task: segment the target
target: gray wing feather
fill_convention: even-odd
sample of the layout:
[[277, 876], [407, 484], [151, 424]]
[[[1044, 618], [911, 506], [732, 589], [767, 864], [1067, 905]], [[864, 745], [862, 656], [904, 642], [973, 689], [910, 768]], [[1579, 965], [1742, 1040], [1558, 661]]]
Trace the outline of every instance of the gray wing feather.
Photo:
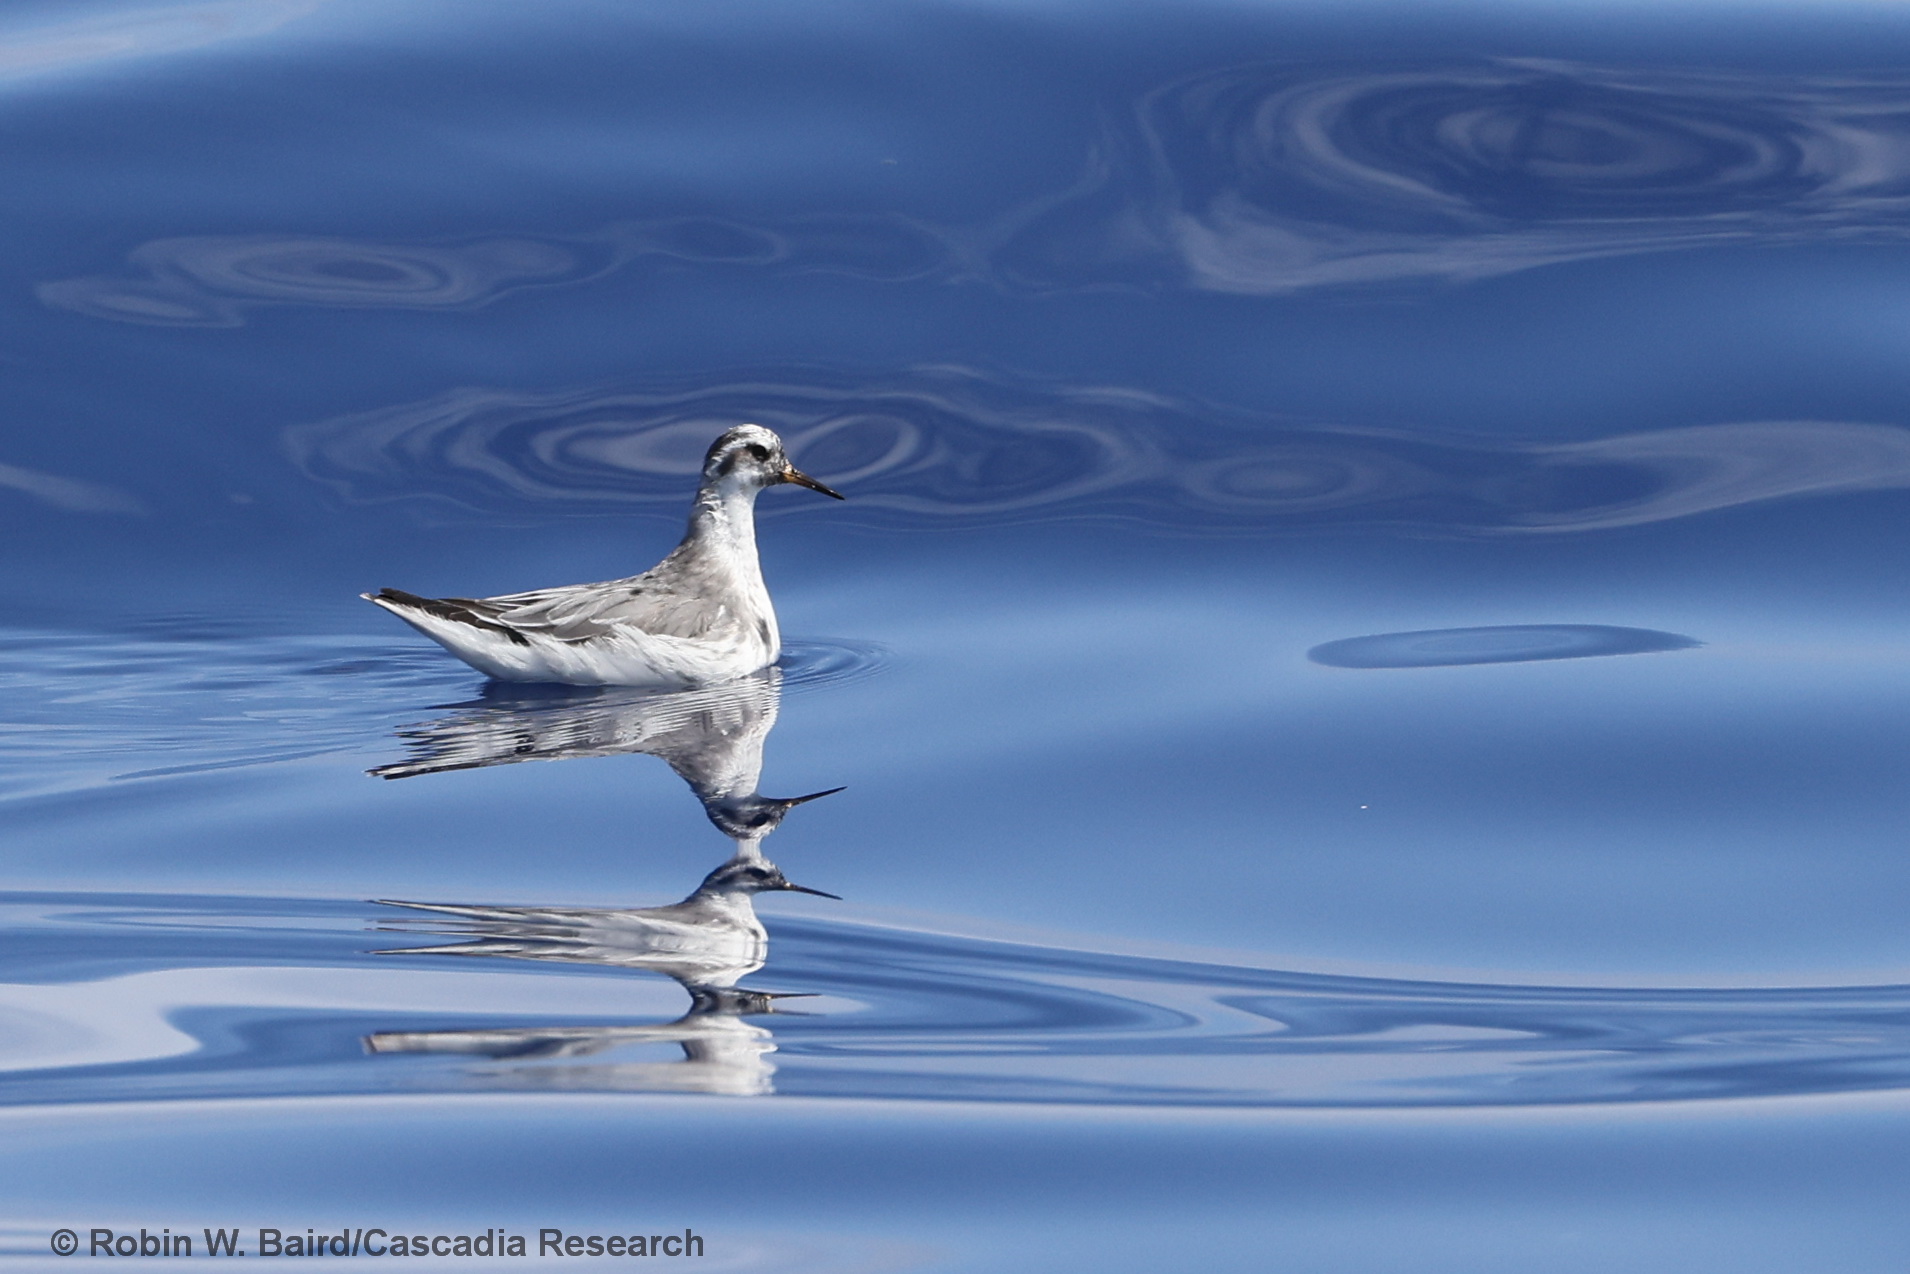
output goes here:
[[685, 638], [704, 637], [726, 613], [720, 608], [713, 610], [702, 600], [682, 594], [661, 566], [645, 574], [624, 579], [457, 601], [500, 625], [566, 642], [583, 642], [625, 625], [655, 634]]

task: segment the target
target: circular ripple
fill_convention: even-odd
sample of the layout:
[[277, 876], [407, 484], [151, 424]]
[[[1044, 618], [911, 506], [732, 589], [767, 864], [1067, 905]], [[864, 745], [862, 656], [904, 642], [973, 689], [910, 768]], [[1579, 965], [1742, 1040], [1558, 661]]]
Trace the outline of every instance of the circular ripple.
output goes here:
[[1903, 79], [1771, 75], [1746, 72], [1638, 70], [1527, 60], [1337, 70], [1284, 62], [1234, 67], [1167, 84], [1140, 100], [1133, 127], [1107, 141], [1106, 156], [1075, 192], [1007, 230], [992, 259], [1003, 277], [1031, 286], [1181, 286], [1253, 294], [1426, 279], [1473, 279], [1574, 260], [1713, 245], [1841, 238], [1901, 242], [1910, 208], [1910, 123]]
[[[660, 504], [679, 509], [693, 485], [710, 439], [742, 420], [778, 431], [799, 467], [853, 494], [849, 516], [879, 509], [927, 518], [1001, 517], [1093, 500], [1158, 503], [1161, 496], [1144, 488], [1172, 469], [1162, 439], [1187, 431], [1179, 412], [1146, 394], [1089, 389], [1035, 392], [946, 369], [933, 369], [904, 380], [872, 385], [837, 385], [825, 379], [734, 380], [689, 389], [534, 395], [478, 389], [460, 390], [423, 402], [293, 429], [287, 439], [305, 471], [355, 499], [399, 499], [428, 494], [465, 507]], [[801, 510], [802, 502], [769, 501], [763, 513]]]
[[1308, 651], [1308, 659], [1323, 665], [1347, 668], [1410, 668], [1553, 660], [1679, 650], [1703, 645], [1693, 638], [1654, 630], [1596, 625], [1523, 625], [1414, 631], [1349, 638], [1319, 645]]
[[161, 326], [234, 327], [243, 323], [242, 311], [228, 300], [171, 282], [93, 277], [42, 283], [35, 291], [44, 303], [99, 318]]
[[246, 307], [259, 305], [312, 305], [349, 308], [463, 308], [480, 306], [518, 287], [588, 278], [608, 265], [590, 245], [557, 243], [525, 238], [495, 238], [456, 244], [387, 244], [333, 237], [205, 236], [155, 240], [138, 247], [128, 258], [145, 277], [89, 276], [40, 284], [36, 292], [44, 303], [102, 318], [168, 326], [236, 326], [243, 322]]
[[302, 470], [351, 501], [425, 500], [490, 517], [596, 514], [638, 506], [679, 511], [694, 487], [708, 441], [740, 421], [777, 430], [799, 466], [852, 497], [846, 506], [772, 494], [758, 509], [762, 517], [824, 510], [833, 518], [884, 524], [971, 519], [993, 523], [1067, 517], [1119, 518], [1214, 534], [1249, 526], [1366, 523], [1422, 526], [1459, 533], [1536, 534], [1642, 524], [1791, 496], [1910, 487], [1910, 429], [1833, 421], [1780, 421], [1706, 425], [1564, 443], [1461, 439], [1289, 422], [1128, 389], [1029, 383], [946, 367], [911, 369], [870, 384], [800, 373], [724, 378], [700, 385], [540, 394], [477, 388], [289, 429], [285, 443]]
[[1356, 197], [1373, 208], [1412, 209], [1444, 217], [1467, 212], [1518, 221], [1703, 216], [1787, 207], [1824, 190], [1856, 156], [1809, 114], [1701, 81], [1657, 84], [1561, 65], [1353, 76], [1279, 86], [1236, 84], [1214, 101], [1225, 105], [1207, 121], [1209, 142], [1233, 161], [1236, 193], [1253, 205], [1284, 206], [1297, 176], [1317, 191]]
[[574, 253], [558, 245], [519, 239], [486, 240], [457, 246], [391, 245], [332, 238], [266, 238], [194, 238], [156, 241], [134, 252], [133, 260], [158, 274], [179, 276], [215, 293], [263, 301], [360, 307], [386, 305], [410, 307], [462, 306], [487, 299], [505, 286], [573, 274], [580, 265]]
[[1888, 103], [1901, 100], [1904, 85], [1746, 75], [1637, 72], [1558, 62], [1506, 62], [1323, 74], [1282, 63], [1239, 68], [1171, 85], [1149, 97], [1142, 118], [1169, 187], [1181, 208], [1378, 230], [1491, 229], [1520, 224], [1624, 222], [1643, 227], [1697, 219], [1709, 224], [1749, 217], [1839, 215], [1884, 223], [1879, 198], [1901, 201], [1910, 191], [1905, 116]]
[[777, 666], [783, 673], [782, 685], [789, 690], [802, 690], [864, 679], [879, 672], [889, 659], [889, 652], [877, 644], [837, 639], [818, 639], [802, 641], [785, 641], [782, 656]]
[[1245, 449], [1216, 459], [1182, 465], [1176, 474], [1181, 489], [1196, 507], [1245, 514], [1296, 515], [1391, 502], [1436, 491], [1439, 481], [1410, 458], [1355, 439], [1309, 439], [1278, 448]]

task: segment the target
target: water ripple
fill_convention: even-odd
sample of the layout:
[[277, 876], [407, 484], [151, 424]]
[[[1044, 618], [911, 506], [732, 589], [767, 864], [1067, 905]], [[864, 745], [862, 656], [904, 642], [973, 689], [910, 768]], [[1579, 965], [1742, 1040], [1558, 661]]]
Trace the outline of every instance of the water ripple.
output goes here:
[[1901, 77], [1808, 77], [1725, 71], [1617, 69], [1561, 61], [1506, 61], [1349, 70], [1271, 62], [1201, 74], [1148, 93], [1083, 187], [1030, 218], [997, 254], [1004, 271], [1028, 283], [1130, 282], [1152, 273], [1159, 282], [1254, 294], [1411, 279], [1475, 279], [1575, 259], [1729, 244], [1842, 240], [1901, 241], [1910, 201], [1910, 113]]
[[150, 57], [200, 48], [216, 42], [266, 33], [315, 11], [325, 0], [210, 0], [206, 2], [113, 12], [0, 34], [0, 77], [8, 78], [133, 58]]
[[[1111, 517], [1199, 531], [1284, 524], [1390, 524], [1468, 534], [1554, 533], [1638, 525], [1783, 497], [1910, 487], [1910, 431], [1886, 425], [1823, 421], [1744, 422], [1674, 428], [1559, 444], [1455, 438], [1288, 422], [1130, 389], [1029, 383], [932, 366], [883, 380], [852, 382], [813, 372], [722, 378], [664, 387], [537, 393], [466, 387], [426, 400], [289, 429], [286, 447], [303, 471], [351, 501], [422, 501], [448, 516], [527, 517], [683, 506], [709, 438], [741, 420], [767, 425], [783, 435], [800, 466], [854, 497], [833, 516], [893, 523]], [[802, 506], [770, 501], [765, 516], [802, 513]]]
[[96, 514], [141, 515], [146, 507], [136, 498], [115, 488], [92, 482], [69, 478], [0, 462], [0, 487], [28, 495], [51, 507], [72, 512]]
[[508, 507], [644, 504], [683, 508], [710, 438], [743, 419], [777, 429], [802, 467], [855, 490], [855, 504], [925, 517], [996, 517], [1139, 487], [1162, 466], [1167, 406], [1155, 396], [1133, 391], [1085, 390], [1034, 395], [950, 369], [931, 369], [896, 383], [848, 386], [824, 378], [727, 380], [699, 387], [539, 394], [471, 388], [391, 409], [343, 417], [287, 431], [292, 457], [308, 474], [354, 500], [423, 498], [486, 511]]
[[314, 306], [351, 309], [468, 309], [484, 306], [520, 289], [585, 283], [639, 260], [723, 268], [771, 269], [785, 273], [830, 273], [887, 281], [927, 277], [951, 269], [951, 248], [937, 233], [896, 216], [844, 215], [780, 221], [757, 226], [716, 219], [676, 217], [620, 222], [575, 235], [510, 235], [449, 242], [394, 242], [334, 236], [198, 236], [150, 240], [128, 254], [131, 273], [91, 275], [44, 282], [35, 290], [42, 303], [97, 318], [159, 326], [234, 327], [244, 323], [248, 309], [263, 306]]
[[354, 637], [265, 635], [194, 617], [176, 617], [118, 633], [0, 630], [0, 761], [5, 761], [0, 796], [15, 797], [127, 780], [287, 761], [360, 747], [380, 736], [399, 704], [449, 695], [472, 681], [468, 671], [445, 668], [442, 658], [420, 647]]
[[1308, 651], [1308, 658], [1322, 665], [1347, 668], [1417, 668], [1551, 660], [1683, 650], [1703, 644], [1682, 635], [1653, 630], [1597, 625], [1554, 624], [1441, 629], [1362, 636], [1325, 643]]
[[100, 318], [168, 326], [232, 327], [242, 324], [246, 308], [261, 305], [312, 305], [345, 308], [472, 308], [526, 286], [571, 282], [596, 275], [614, 264], [571, 247], [525, 238], [498, 238], [451, 245], [396, 244], [327, 237], [238, 236], [160, 239], [141, 245], [129, 257], [142, 274], [134, 277], [90, 276], [42, 283], [36, 291], [43, 303]]
[[[430, 647], [352, 636], [263, 633], [225, 616], [160, 615], [116, 632], [0, 630], [0, 799], [127, 781], [270, 764], [385, 745], [392, 729], [426, 705], [465, 697], [481, 679]], [[782, 687], [797, 692], [858, 680], [878, 672], [888, 656], [878, 645], [847, 640], [791, 640], [780, 666]], [[575, 704], [598, 702], [607, 711], [642, 695], [571, 695]], [[552, 694], [554, 710], [569, 701]]]
[[1902, 78], [1781, 76], [1731, 71], [1658, 71], [1528, 59], [1346, 71], [1274, 62], [1207, 72], [1147, 92], [1092, 153], [1075, 185], [972, 226], [936, 225], [890, 213], [820, 213], [755, 221], [676, 215], [621, 221], [568, 233], [519, 233], [447, 242], [399, 242], [310, 235], [190, 236], [149, 241], [129, 253], [130, 271], [46, 281], [36, 291], [45, 304], [115, 321], [168, 326], [236, 327], [259, 305], [437, 309], [481, 307], [522, 288], [582, 283], [643, 261], [657, 267], [837, 274], [881, 282], [981, 280], [1009, 290], [1173, 286], [1255, 295], [1416, 280], [1467, 280], [1582, 259], [1744, 243], [1900, 242], [1910, 207], [1910, 111]]
[[[720, 1074], [725, 1049], [748, 1052], [752, 1084], [727, 1091], [867, 1099], [1285, 1107], [1469, 1107], [1735, 1099], [1900, 1089], [1910, 1082], [1910, 985], [1688, 989], [1564, 987], [1342, 976], [1031, 945], [822, 921], [771, 921], [773, 958], [728, 1009], [687, 1008], [677, 981], [626, 967], [389, 954], [389, 919], [356, 902], [89, 895], [7, 895], [0, 953], [0, 1103], [254, 1095], [477, 1090], [684, 1091]], [[764, 999], [767, 991], [810, 993], [811, 999]]]
[[786, 641], [777, 666], [782, 672], [781, 684], [784, 690], [797, 692], [862, 680], [879, 673], [890, 657], [887, 649], [875, 643], [835, 638]]

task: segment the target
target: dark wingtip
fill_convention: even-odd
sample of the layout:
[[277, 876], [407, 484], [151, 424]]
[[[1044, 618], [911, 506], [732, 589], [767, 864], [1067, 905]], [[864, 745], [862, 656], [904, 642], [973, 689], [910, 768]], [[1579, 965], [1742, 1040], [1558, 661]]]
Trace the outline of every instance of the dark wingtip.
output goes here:
[[368, 600], [378, 603], [386, 603], [415, 610], [444, 619], [499, 633], [514, 644], [528, 645], [528, 639], [515, 629], [491, 621], [473, 612], [467, 599], [455, 598], [435, 599], [427, 598], [398, 589], [387, 587], [379, 590], [376, 595], [362, 594]]

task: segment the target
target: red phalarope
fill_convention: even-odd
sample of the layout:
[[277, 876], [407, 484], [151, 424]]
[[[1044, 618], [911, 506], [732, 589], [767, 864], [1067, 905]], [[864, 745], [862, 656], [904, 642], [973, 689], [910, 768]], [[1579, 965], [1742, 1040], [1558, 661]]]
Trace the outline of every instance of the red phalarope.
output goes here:
[[779, 436], [760, 426], [742, 425], [725, 432], [709, 449], [684, 540], [660, 563], [640, 576], [484, 598], [426, 598], [389, 587], [363, 597], [398, 616], [478, 670], [500, 681], [688, 687], [741, 677], [773, 664], [780, 655], [780, 633], [758, 561], [753, 520], [754, 498], [767, 486], [793, 482], [837, 499], [845, 497], [792, 467]]

